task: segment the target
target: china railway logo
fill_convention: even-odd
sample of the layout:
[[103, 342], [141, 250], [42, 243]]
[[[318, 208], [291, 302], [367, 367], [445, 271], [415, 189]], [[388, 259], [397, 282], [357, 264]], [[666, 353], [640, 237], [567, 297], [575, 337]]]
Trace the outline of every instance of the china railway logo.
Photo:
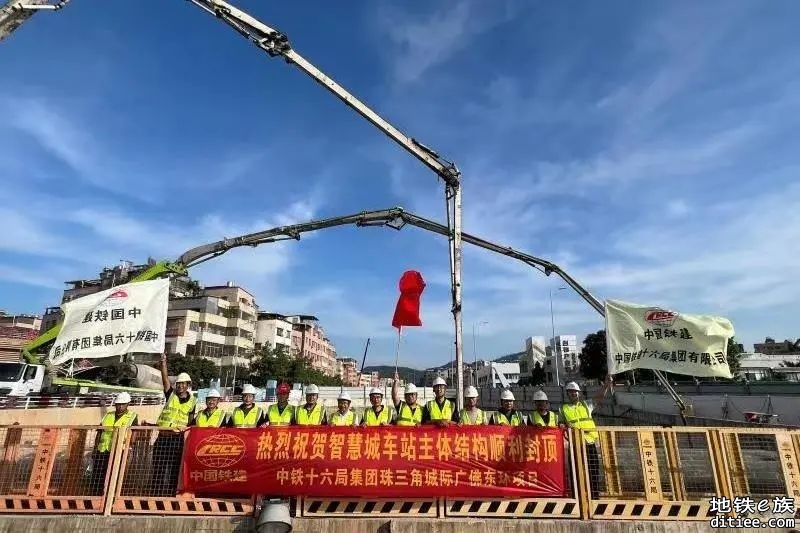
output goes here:
[[119, 289], [114, 291], [101, 302], [100, 307], [110, 307], [121, 304], [128, 298], [129, 294], [123, 289]]
[[195, 456], [200, 463], [209, 468], [227, 468], [239, 462], [244, 456], [246, 449], [244, 440], [234, 435], [226, 434], [217, 434], [203, 439], [196, 448]]
[[672, 326], [676, 319], [678, 318], [679, 314], [674, 312], [657, 308], [650, 309], [645, 312], [645, 320], [649, 323], [664, 327]]

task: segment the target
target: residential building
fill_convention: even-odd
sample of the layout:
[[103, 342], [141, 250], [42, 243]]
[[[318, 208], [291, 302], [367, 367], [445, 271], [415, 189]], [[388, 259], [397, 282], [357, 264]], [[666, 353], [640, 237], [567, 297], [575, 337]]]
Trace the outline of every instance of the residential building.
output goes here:
[[518, 362], [510, 363], [501, 363], [490, 361], [477, 370], [477, 378], [478, 388], [506, 388], [517, 383], [520, 377], [520, 365]]
[[344, 358], [337, 358], [337, 364], [338, 374], [343, 383], [344, 386], [358, 386], [359, 382], [359, 374], [357, 365], [358, 365], [357, 361], [353, 358], [346, 357]]
[[222, 367], [249, 366], [249, 361], [254, 352], [257, 309], [253, 296], [246, 290], [230, 282], [224, 286], [207, 287], [201, 291], [199, 296], [171, 299], [169, 306], [166, 333], [166, 352], [188, 356], [203, 357]]
[[537, 362], [543, 369], [547, 358], [546, 343], [545, 338], [540, 336], [533, 336], [525, 339], [525, 351], [519, 360], [520, 366], [520, 374], [523, 376], [530, 376]]
[[788, 380], [797, 381], [800, 368], [794, 367], [784, 367], [784, 363], [800, 364], [800, 354], [774, 354], [752, 353], [741, 353], [739, 357], [740, 369], [737, 375], [745, 378], [750, 381], [774, 378], [776, 374], [785, 374]]
[[447, 381], [448, 376], [448, 372], [449, 366], [445, 368], [429, 368], [424, 371], [424, 381], [423, 385], [430, 388], [437, 377], [441, 377]]
[[291, 343], [293, 355], [306, 359], [312, 367], [330, 376], [336, 376], [336, 349], [318, 322], [317, 318], [311, 315], [294, 315], [285, 317], [292, 323]]
[[255, 339], [255, 348], [257, 352], [264, 346], [268, 345], [274, 348], [278, 346], [284, 346], [287, 354], [291, 354], [292, 340], [291, 341], [293, 325], [284, 315], [276, 313], [259, 312], [257, 320]]
[[379, 372], [375, 371], [370, 373], [362, 373], [358, 374], [358, 387], [378, 387], [380, 383], [380, 379]]
[[559, 335], [550, 339], [550, 348], [555, 347], [557, 359], [560, 363], [559, 368], [559, 379], [562, 383], [573, 378], [578, 374], [579, 368], [579, 361], [577, 347], [577, 337], [574, 335]]
[[10, 315], [0, 310], [0, 362], [16, 362], [20, 361], [22, 347], [39, 335], [42, 320], [39, 316], [23, 314], [21, 315]]
[[800, 338], [796, 342], [787, 339], [782, 342], [776, 342], [773, 338], [767, 337], [763, 343], [758, 343], [754, 344], [754, 352], [766, 355], [779, 355], [800, 354]]

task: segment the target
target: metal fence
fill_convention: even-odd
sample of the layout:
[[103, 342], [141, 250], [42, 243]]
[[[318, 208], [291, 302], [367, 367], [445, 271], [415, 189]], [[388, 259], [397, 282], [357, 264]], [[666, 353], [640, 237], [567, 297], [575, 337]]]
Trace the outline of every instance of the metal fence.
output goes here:
[[[789, 497], [800, 503], [800, 431], [762, 428], [721, 428], [601, 427], [594, 430], [569, 430], [565, 453], [569, 494], [564, 498], [507, 499], [499, 498], [395, 500], [369, 498], [345, 499], [299, 498], [295, 512], [307, 517], [357, 516], [504, 517], [664, 520], [709, 520], [712, 516], [711, 497]], [[113, 429], [72, 426], [52, 427], [0, 426], [0, 513], [54, 513], [220, 515], [248, 515], [256, 512], [256, 496], [240, 498], [207, 495], [199, 498], [182, 490], [180, 476], [184, 433], [152, 427]]]
[[[43, 395], [45, 396], [0, 396], [0, 409], [34, 409], [61, 408], [98, 407], [108, 407], [113, 406], [115, 395], [67, 396], [69, 395], [55, 396]], [[164, 403], [165, 397], [161, 395], [144, 395], [132, 397], [131, 406], [158, 405]]]

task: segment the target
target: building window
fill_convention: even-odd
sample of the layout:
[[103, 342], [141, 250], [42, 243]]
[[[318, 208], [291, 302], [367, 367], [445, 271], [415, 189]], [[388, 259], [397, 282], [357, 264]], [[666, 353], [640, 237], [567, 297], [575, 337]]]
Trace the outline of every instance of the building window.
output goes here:
[[279, 336], [283, 336], [284, 334], [284, 330], [281, 328], [277, 328], [277, 335]]

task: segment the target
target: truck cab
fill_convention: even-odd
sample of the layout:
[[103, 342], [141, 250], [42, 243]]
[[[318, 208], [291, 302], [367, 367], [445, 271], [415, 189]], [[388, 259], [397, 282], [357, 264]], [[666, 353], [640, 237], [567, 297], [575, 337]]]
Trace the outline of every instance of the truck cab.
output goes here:
[[44, 384], [45, 370], [45, 366], [23, 363], [14, 363], [2, 362], [0, 365], [0, 395], [17, 396], [24, 396], [40, 393]]

